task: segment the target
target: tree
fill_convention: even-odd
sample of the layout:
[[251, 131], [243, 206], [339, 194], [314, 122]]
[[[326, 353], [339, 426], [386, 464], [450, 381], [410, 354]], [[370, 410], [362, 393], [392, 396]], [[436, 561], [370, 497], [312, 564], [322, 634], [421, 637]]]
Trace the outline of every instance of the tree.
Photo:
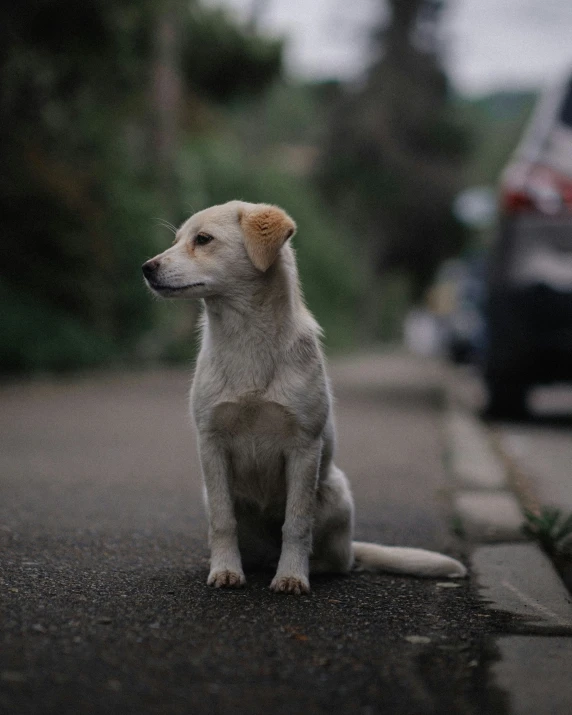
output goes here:
[[236, 94], [260, 91], [281, 70], [281, 46], [237, 27], [220, 13], [183, 0], [50, 0], [23, 0], [0, 8], [0, 70], [2, 82], [0, 101], [0, 148], [4, 166], [0, 181], [0, 206], [4, 260], [0, 262], [0, 299], [9, 309], [2, 310], [0, 370], [60, 368], [97, 363], [112, 356], [131, 354], [141, 334], [152, 324], [151, 302], [142, 299], [140, 264], [156, 252], [154, 217], [165, 214], [166, 195], [171, 221], [189, 211], [178, 191], [176, 159], [184, 133], [200, 132], [212, 102], [223, 103]]
[[[329, 138], [324, 150], [320, 178], [326, 197], [353, 225], [356, 238], [364, 245], [373, 273], [378, 279], [395, 270], [405, 271], [412, 277], [413, 297], [420, 295], [440, 260], [459, 249], [463, 234], [451, 215], [451, 202], [460, 186], [464, 155], [468, 139], [458, 122], [450, 100], [447, 79], [441, 64], [441, 42], [439, 34], [439, 21], [443, 3], [438, 0], [390, 0], [391, 16], [389, 24], [377, 30], [374, 37], [379, 58], [370, 68], [362, 87], [342, 89], [332, 115]], [[379, 307], [374, 305], [369, 307], [375, 313]]]

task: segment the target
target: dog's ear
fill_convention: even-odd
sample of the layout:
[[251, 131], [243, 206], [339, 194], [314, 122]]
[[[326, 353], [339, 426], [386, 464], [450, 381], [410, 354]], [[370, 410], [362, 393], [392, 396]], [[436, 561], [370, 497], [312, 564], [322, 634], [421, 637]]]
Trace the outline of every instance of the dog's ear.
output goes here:
[[263, 204], [259, 204], [251, 207], [241, 207], [239, 211], [239, 218], [244, 237], [245, 245], [248, 254], [255, 267], [264, 272], [272, 265], [284, 243], [296, 232], [296, 224], [285, 211], [275, 206]]

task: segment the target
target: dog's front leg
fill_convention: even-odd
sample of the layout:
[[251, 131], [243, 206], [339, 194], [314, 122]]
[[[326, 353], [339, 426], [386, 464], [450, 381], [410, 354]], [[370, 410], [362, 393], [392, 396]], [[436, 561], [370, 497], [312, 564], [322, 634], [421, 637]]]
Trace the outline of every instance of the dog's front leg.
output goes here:
[[282, 549], [277, 571], [270, 588], [277, 592], [301, 594], [309, 592], [309, 558], [312, 546], [312, 526], [315, 509], [316, 491], [321, 451], [321, 439], [304, 448], [298, 448], [291, 451], [286, 455], [286, 470], [287, 498], [285, 519], [282, 531]]
[[207, 584], [216, 587], [240, 587], [245, 583], [238, 543], [237, 526], [230, 486], [230, 464], [223, 448], [213, 437], [201, 436], [199, 440], [199, 449], [204, 482], [206, 487], [209, 530], [209, 539], [211, 554], [210, 571]]

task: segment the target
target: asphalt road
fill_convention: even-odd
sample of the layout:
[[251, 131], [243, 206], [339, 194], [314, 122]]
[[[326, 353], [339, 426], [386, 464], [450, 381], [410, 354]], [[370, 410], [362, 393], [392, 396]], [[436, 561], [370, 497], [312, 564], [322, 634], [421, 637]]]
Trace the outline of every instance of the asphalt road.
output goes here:
[[[207, 553], [197, 457], [187, 414], [188, 372], [179, 370], [5, 386], [0, 392], [3, 407], [0, 417], [0, 519], [2, 626], [0, 637], [0, 711], [8, 713], [331, 713], [382, 713], [394, 715], [505, 713], [506, 697], [489, 682], [488, 670], [496, 655], [487, 645], [500, 617], [482, 610], [467, 581], [454, 585], [387, 575], [355, 574], [348, 577], [313, 579], [310, 597], [276, 596], [268, 590], [271, 573], [247, 574], [247, 588], [229, 593], [207, 588]], [[340, 396], [337, 402], [340, 465], [351, 476], [357, 505], [357, 536], [361, 539], [458, 551], [448, 534], [442, 456], [441, 411], [421, 371], [410, 387], [383, 392], [369, 387], [372, 374], [385, 370], [385, 358], [334, 369]]]

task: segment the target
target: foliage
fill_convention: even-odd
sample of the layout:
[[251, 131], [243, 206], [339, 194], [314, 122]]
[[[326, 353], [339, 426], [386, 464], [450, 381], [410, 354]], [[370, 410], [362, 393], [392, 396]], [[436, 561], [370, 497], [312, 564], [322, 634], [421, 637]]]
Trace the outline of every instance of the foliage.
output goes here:
[[438, 5], [424, 0], [392, 0], [392, 22], [377, 31], [377, 43], [380, 59], [372, 66], [362, 87], [356, 91], [340, 91], [332, 116], [329, 140], [326, 145], [320, 175], [324, 194], [334, 210], [353, 225], [370, 255], [378, 278], [382, 280], [388, 271], [406, 271], [412, 276], [413, 299], [419, 296], [440, 261], [459, 250], [463, 240], [463, 232], [451, 213], [452, 200], [462, 184], [463, 157], [468, 145], [468, 136], [450, 99], [446, 77], [440, 63], [438, 39]]
[[198, 5], [192, 5], [191, 10], [186, 16], [185, 37], [190, 38], [182, 46], [181, 70], [188, 86], [200, 94], [216, 101], [227, 101], [238, 96], [251, 96], [260, 92], [279, 74], [281, 67], [282, 43], [258, 36], [235, 24], [231, 23], [221, 9], [207, 9]]
[[557, 508], [546, 506], [536, 513], [526, 509], [525, 514], [526, 522], [523, 528], [527, 536], [536, 539], [545, 551], [552, 556], [561, 556], [572, 557], [572, 514], [566, 516]]
[[461, 120], [470, 132], [471, 142], [466, 158], [464, 172], [464, 181], [467, 186], [495, 184], [520, 138], [526, 123], [532, 111], [537, 97], [536, 93], [528, 91], [508, 91], [486, 95], [477, 99], [457, 98], [455, 102]]
[[[0, 147], [4, 166], [0, 181], [0, 211], [5, 259], [0, 262], [1, 331], [7, 343], [0, 354], [0, 371], [58, 369], [95, 364], [133, 354], [158, 315], [143, 291], [139, 265], [157, 250], [157, 229], [153, 217], [161, 216], [167, 203], [180, 215], [187, 211], [184, 202], [173, 206], [164, 196], [175, 184], [174, 168], [167, 166], [167, 175], [156, 166], [157, 111], [151, 89], [157, 66], [157, 32], [165, 13], [177, 13], [184, 36], [182, 101], [190, 107], [185, 115], [214, 113], [208, 101], [261, 90], [280, 70], [280, 44], [250, 35], [216, 12], [176, 0], [117, 0], [112, 4], [101, 0], [59, 0], [49, 3], [26, 0], [0, 10], [0, 76], [3, 84], [0, 102]], [[186, 131], [196, 131], [199, 124], [186, 121]], [[172, 66], [171, 80], [178, 70]]]
[[116, 348], [109, 335], [96, 331], [88, 324], [83, 323], [77, 318], [47, 302], [40, 302], [24, 290], [18, 290], [0, 283], [0, 303], [2, 307], [2, 340], [0, 344], [0, 364], [4, 372], [25, 372], [45, 370], [66, 370], [102, 364], [114, 356]]
[[362, 86], [343, 87], [336, 82], [313, 84], [286, 82], [281, 69], [283, 44], [238, 25], [218, 9], [204, 7], [198, 0], [52, 0], [24, 0], [0, 9], [0, 149], [4, 163], [0, 181], [0, 210], [5, 260], [0, 262], [0, 327], [6, 343], [0, 352], [0, 372], [71, 368], [126, 359], [184, 359], [194, 350], [190, 333], [196, 310], [185, 303], [157, 303], [144, 293], [139, 265], [166, 244], [156, 218], [179, 224], [194, 210], [233, 198], [279, 203], [292, 213], [300, 226], [295, 242], [306, 299], [325, 330], [327, 347], [341, 350], [364, 338], [395, 339], [408, 301], [417, 298], [437, 262], [457, 249], [463, 237], [449, 209], [460, 182], [468, 142], [465, 127], [476, 131], [479, 108], [452, 103], [439, 59], [437, 15], [427, 15], [440, 4], [425, 0], [392, 0], [392, 21], [376, 34], [378, 57]]
[[332, 98], [338, 94], [337, 84], [329, 83], [306, 83], [287, 81], [279, 77], [258, 100], [245, 102], [243, 98], [231, 104], [231, 128], [239, 139], [259, 158], [268, 159], [274, 149], [285, 144], [317, 147], [326, 137]]

